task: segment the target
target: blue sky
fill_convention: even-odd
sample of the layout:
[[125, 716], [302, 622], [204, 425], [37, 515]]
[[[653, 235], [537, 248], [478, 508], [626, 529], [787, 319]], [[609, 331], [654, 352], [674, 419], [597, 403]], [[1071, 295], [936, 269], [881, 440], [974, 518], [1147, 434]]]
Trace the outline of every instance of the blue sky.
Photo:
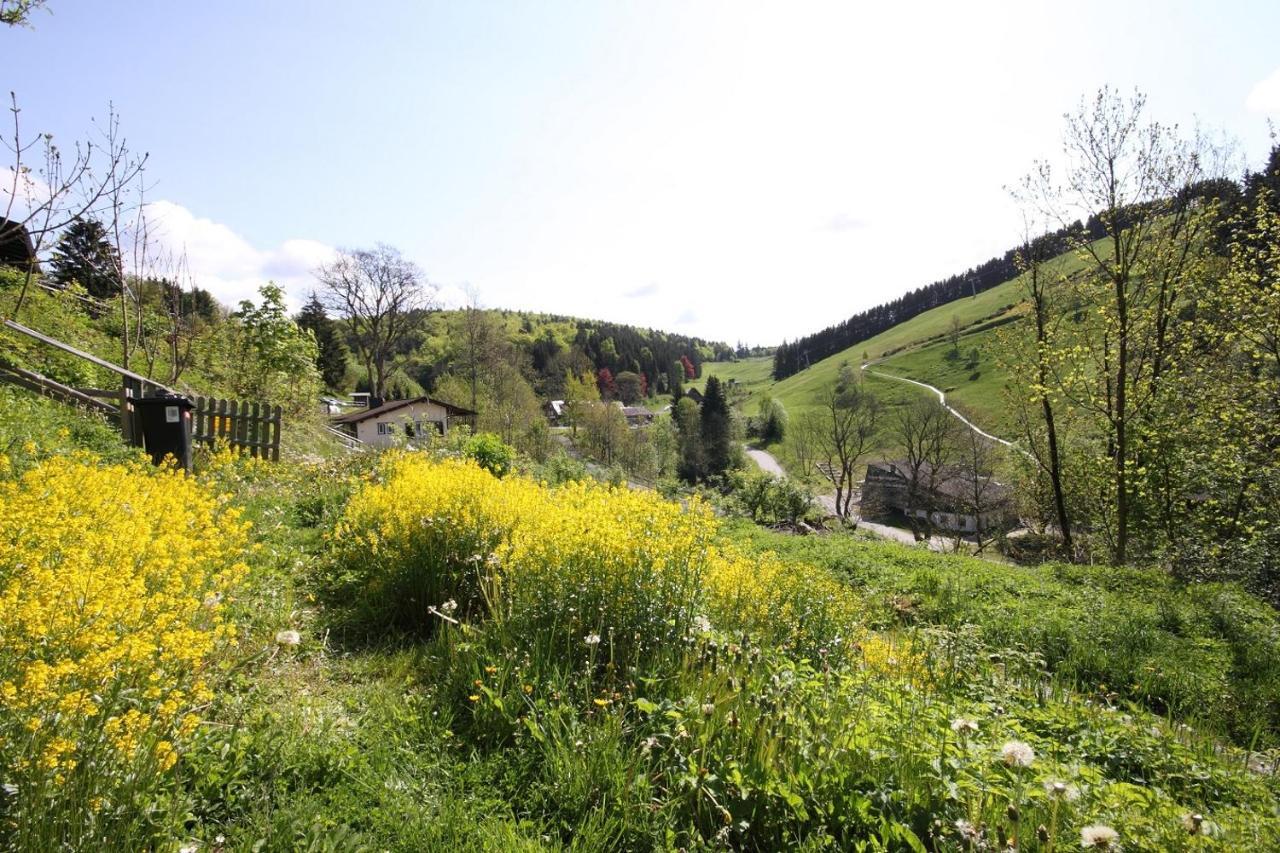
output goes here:
[[1280, 121], [1280, 4], [1264, 2], [913, 4], [647, 2], [542, 3], [102, 2], [51, 0], [29, 28], [0, 30], [0, 82], [17, 93], [26, 130], [49, 131], [65, 143], [85, 135], [113, 101], [132, 145], [150, 152], [153, 213], [203, 284], [232, 302], [273, 276], [298, 297], [309, 287], [308, 270], [335, 248], [389, 242], [419, 263], [448, 300], [469, 285], [487, 305], [571, 313], [755, 343], [777, 343], [979, 262], [1012, 245], [1021, 219], [1003, 188], [1060, 147], [1061, 116], [1101, 83], [1148, 92], [1152, 117], [1221, 130], [1237, 140], [1242, 158], [1257, 166], [1269, 146], [1268, 119]]

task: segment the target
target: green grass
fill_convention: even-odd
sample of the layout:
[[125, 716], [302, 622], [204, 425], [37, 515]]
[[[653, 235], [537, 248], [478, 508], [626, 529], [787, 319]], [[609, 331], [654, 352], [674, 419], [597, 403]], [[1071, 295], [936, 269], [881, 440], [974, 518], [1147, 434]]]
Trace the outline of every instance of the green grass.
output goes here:
[[[204, 474], [253, 524], [252, 573], [237, 604], [239, 649], [222, 676], [196, 743], [174, 770], [171, 811], [188, 817], [165, 831], [176, 842], [229, 850], [504, 850], [803, 849], [966, 850], [960, 821], [979, 827], [989, 848], [1015, 833], [1021, 850], [1048, 851], [1034, 829], [1043, 824], [1058, 850], [1078, 849], [1080, 827], [1097, 821], [1117, 827], [1126, 850], [1275, 849], [1280, 842], [1280, 779], [1248, 770], [1240, 748], [1280, 743], [1280, 626], [1275, 613], [1229, 584], [1184, 588], [1155, 572], [1079, 567], [1017, 568], [866, 542], [846, 535], [788, 537], [736, 522], [722, 530], [723, 544], [814, 566], [845, 581], [862, 614], [853, 661], [778, 647], [726, 623], [674, 650], [665, 668], [612, 673], [537, 662], [539, 638], [511, 636], [500, 626], [479, 618], [424, 638], [386, 631], [348, 643], [337, 614], [316, 592], [333, 556], [326, 539], [352, 491], [368, 480], [370, 458], [350, 464], [235, 464]], [[24, 422], [54, 435], [47, 452], [64, 452], [106, 436], [92, 419], [79, 432], [53, 404], [0, 397], [0, 431], [25, 444]], [[1037, 755], [1029, 769], [1005, 766], [999, 749], [1009, 739], [1027, 742]], [[1194, 811], [1220, 827], [1221, 837], [1189, 837], [1180, 819]], [[583, 684], [597, 678], [616, 685], [605, 706], [584, 698]], [[1079, 799], [1054, 801], [1041, 785], [1057, 778], [1079, 788]], [[273, 642], [279, 629], [299, 630], [303, 642], [294, 649]], [[975, 734], [952, 732], [958, 717], [977, 721]], [[514, 674], [539, 672], [527, 692]]]
[[[1022, 300], [1023, 281], [1021, 276], [971, 297], [962, 298], [930, 310], [825, 359], [781, 381], [773, 381], [771, 357], [704, 364], [704, 377], [695, 387], [704, 387], [706, 375], [737, 381], [745, 414], [754, 414], [760, 398], [766, 394], [782, 402], [792, 419], [818, 407], [822, 398], [834, 386], [844, 363], [857, 370], [865, 361], [877, 362], [874, 369], [934, 385], [948, 394], [948, 401], [972, 414], [975, 424], [997, 435], [1010, 433], [1011, 419], [1001, 397], [1007, 378], [995, 359], [997, 335], [1016, 329], [1026, 310]], [[932, 395], [924, 389], [869, 375], [865, 380], [891, 413], [895, 408]], [[1082, 272], [1085, 263], [1069, 252], [1049, 262], [1052, 275], [1071, 276]], [[952, 347], [946, 339], [955, 318], [963, 327], [960, 359], [948, 357]], [[889, 457], [900, 452], [888, 435], [882, 435], [871, 455]], [[773, 451], [787, 464], [791, 454], [786, 441]], [[969, 350], [978, 349], [977, 366], [968, 367]]]
[[949, 342], [944, 341], [906, 350], [886, 359], [872, 368], [885, 374], [900, 376], [933, 385], [945, 393], [949, 403], [971, 414], [971, 419], [988, 432], [1010, 438], [1011, 421], [1002, 397], [1008, 378], [997, 361], [998, 336], [1007, 329], [989, 328], [961, 335], [958, 354]]

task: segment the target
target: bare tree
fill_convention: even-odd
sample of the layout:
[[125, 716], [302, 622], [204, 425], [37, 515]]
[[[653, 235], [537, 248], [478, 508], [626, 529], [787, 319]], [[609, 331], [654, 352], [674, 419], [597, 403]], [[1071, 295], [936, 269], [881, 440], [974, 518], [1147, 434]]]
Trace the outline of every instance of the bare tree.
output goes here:
[[485, 373], [491, 372], [491, 366], [505, 347], [505, 339], [492, 314], [482, 309], [477, 290], [467, 288], [467, 301], [454, 316], [451, 326], [450, 335], [455, 367], [462, 372], [470, 388], [470, 406], [473, 411], [478, 411], [480, 383]]
[[30, 26], [29, 16], [31, 12], [44, 6], [46, 0], [0, 0], [0, 24], [16, 27], [21, 26]]
[[406, 259], [393, 247], [378, 243], [373, 249], [341, 251], [333, 262], [319, 267], [314, 273], [322, 287], [326, 306], [344, 318], [348, 324], [358, 355], [364, 365], [373, 397], [384, 397], [390, 363], [398, 347], [421, 323], [426, 312], [434, 308], [435, 288], [426, 283], [418, 266]]
[[858, 465], [873, 448], [880, 420], [881, 407], [878, 400], [858, 383], [841, 390], [833, 388], [824, 394], [818, 411], [807, 413], [801, 429], [808, 431], [813, 438], [814, 456], [818, 461], [817, 467], [832, 483], [836, 490], [835, 501], [836, 514], [846, 521], [850, 520]]
[[[974, 529], [970, 531], [975, 548], [975, 553], [980, 553], [995, 540], [1000, 531], [998, 524], [989, 524], [991, 515], [1000, 510], [1004, 500], [1004, 489], [995, 481], [993, 443], [976, 431], [966, 429], [956, 442], [955, 476], [958, 480], [951, 491], [957, 498], [957, 509], [974, 519]], [[962, 547], [965, 531], [957, 530], [954, 541], [956, 551]]]
[[[1014, 372], [1030, 372], [1028, 384], [1032, 387], [1034, 400], [1039, 409], [1039, 425], [1034, 424], [1035, 416], [1029, 417], [1024, 424], [1028, 448], [1035, 465], [1049, 481], [1056, 523], [1062, 543], [1062, 551], [1067, 560], [1074, 557], [1070, 515], [1065, 494], [1063, 455], [1059, 434], [1060, 414], [1051, 389], [1061, 382], [1056, 374], [1057, 360], [1054, 355], [1057, 336], [1056, 328], [1063, 315], [1058, 296], [1065, 284], [1054, 260], [1058, 247], [1045, 237], [1033, 235], [1033, 231], [1046, 231], [1041, 222], [1034, 225], [1030, 206], [1024, 206], [1023, 238], [1015, 259], [1020, 270], [1023, 295], [1031, 310], [1034, 350], [1027, 359], [1021, 351], [1015, 359]], [[1024, 183], [1023, 199], [1031, 182], [1028, 178]], [[1043, 428], [1043, 442], [1037, 425]]]
[[956, 444], [957, 422], [943, 406], [933, 399], [921, 398], [897, 410], [893, 425], [893, 438], [903, 451], [906, 470], [907, 515], [916, 539], [929, 539], [934, 527], [933, 515], [942, 508], [939, 500], [941, 489], [954, 474], [952, 466]]
[[[118, 229], [128, 195], [139, 187], [148, 155], [135, 155], [120, 132], [118, 115], [110, 107], [100, 142], [76, 142], [66, 157], [50, 134], [24, 135], [16, 95], [11, 94], [12, 135], [0, 139], [11, 158], [0, 191], [0, 241], [25, 234], [30, 241], [35, 259], [43, 258], [65, 227], [85, 217], [107, 220], [111, 229]], [[18, 317], [37, 273], [36, 263], [27, 264], [24, 280], [13, 308], [12, 315]], [[125, 324], [123, 351], [128, 354], [128, 328]], [[123, 267], [114, 272], [123, 280]]]

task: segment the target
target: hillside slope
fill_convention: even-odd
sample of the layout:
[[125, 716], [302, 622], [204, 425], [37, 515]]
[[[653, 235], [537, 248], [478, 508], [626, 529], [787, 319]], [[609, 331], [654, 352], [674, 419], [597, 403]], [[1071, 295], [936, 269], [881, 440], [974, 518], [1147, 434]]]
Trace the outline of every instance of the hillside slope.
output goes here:
[[[778, 382], [772, 378], [773, 361], [768, 357], [704, 365], [705, 373], [734, 381], [746, 395], [745, 410], [753, 413], [758, 399], [766, 394], [780, 400], [792, 417], [816, 408], [824, 394], [836, 383], [842, 366], [876, 362], [877, 371], [931, 384], [947, 393], [949, 401], [973, 413], [978, 424], [998, 434], [1010, 428], [1000, 397], [1006, 379], [995, 358], [995, 346], [1000, 328], [1019, 322], [1025, 313], [1022, 275], [986, 291], [933, 308], [846, 349]], [[867, 385], [890, 407], [913, 401], [928, 392], [902, 383], [868, 374]], [[1060, 275], [1073, 276], [1083, 268], [1079, 257], [1068, 252], [1049, 262]], [[956, 320], [962, 329], [957, 350], [948, 339], [949, 331]]]

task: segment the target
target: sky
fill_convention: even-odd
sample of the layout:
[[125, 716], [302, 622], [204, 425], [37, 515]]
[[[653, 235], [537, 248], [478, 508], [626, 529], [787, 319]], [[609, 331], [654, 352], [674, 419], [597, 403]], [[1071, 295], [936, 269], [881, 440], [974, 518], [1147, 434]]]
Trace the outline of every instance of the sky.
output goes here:
[[195, 281], [231, 305], [273, 279], [298, 303], [315, 286], [312, 270], [339, 250], [389, 243], [417, 263], [448, 305], [473, 291], [482, 304], [626, 322], [736, 343], [773, 344], [808, 333], [1003, 252], [1017, 241], [1022, 217], [1007, 191], [1034, 163], [1060, 153], [1063, 115], [1103, 84], [1147, 93], [1151, 118], [1221, 132], [1236, 142], [1241, 160], [1257, 168], [1271, 146], [1270, 123], [1280, 123], [1280, 2], [897, 3], [893, 4], [671, 0], [572, 2], [332, 2], [328, 0], [199, 3], [50, 0], [26, 28], [0, 29], [0, 84], [17, 95], [24, 134], [49, 132], [64, 147], [91, 134], [113, 104], [131, 147], [148, 152], [149, 215], [166, 244], [185, 255]]

